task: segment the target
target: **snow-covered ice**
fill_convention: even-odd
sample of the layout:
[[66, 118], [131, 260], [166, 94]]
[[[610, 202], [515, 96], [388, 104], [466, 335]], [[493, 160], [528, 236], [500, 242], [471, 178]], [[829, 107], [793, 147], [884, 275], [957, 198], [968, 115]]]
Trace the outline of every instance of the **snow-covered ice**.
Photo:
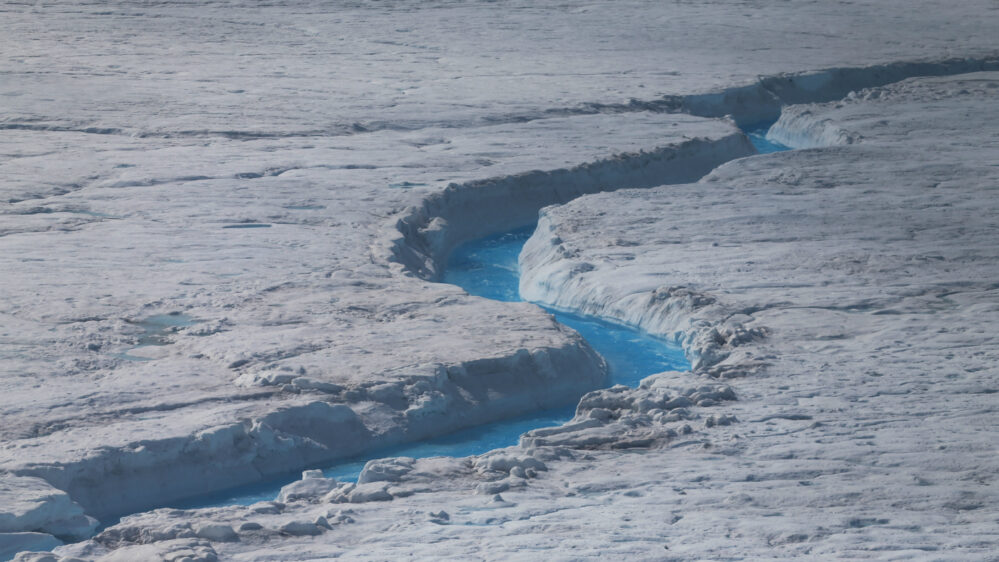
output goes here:
[[[489, 557], [642, 557], [908, 556], [986, 558], [995, 550], [996, 208], [995, 74], [961, 74], [999, 68], [994, 36], [999, 14], [992, 2], [639, 2], [542, 3], [88, 2], [65, 1], [0, 6], [0, 405], [0, 553], [48, 549], [88, 535], [101, 519], [538, 409], [575, 402], [603, 381], [602, 363], [583, 340], [532, 305], [484, 300], [437, 281], [450, 250], [462, 241], [532, 223], [539, 208], [608, 189], [653, 188], [587, 196], [546, 211], [522, 261], [529, 298], [630, 322], [685, 344], [696, 371], [655, 375], [636, 389], [610, 388], [586, 395], [568, 426], [531, 431], [517, 447], [465, 459], [396, 459], [371, 462], [356, 485], [311, 477], [287, 488], [280, 501], [196, 511], [165, 509], [136, 514], [89, 541], [56, 549], [59, 556], [118, 559]], [[805, 150], [758, 157], [737, 127], [779, 118], [769, 138]]]
[[701, 497], [724, 490], [726, 521], [712, 520], [712, 508], [694, 507], [676, 531], [682, 544], [710, 528], [739, 538], [717, 542], [712, 554], [726, 557], [748, 552], [827, 556], [865, 557], [886, 550], [901, 556], [988, 558], [997, 552], [997, 481], [996, 428], [999, 421], [999, 322], [996, 237], [999, 232], [999, 130], [975, 126], [998, 119], [999, 73], [978, 73], [945, 78], [916, 79], [853, 94], [839, 103], [790, 107], [769, 134], [791, 144], [828, 147], [743, 159], [728, 163], [694, 184], [586, 197], [543, 212], [540, 225], [522, 255], [522, 293], [535, 300], [613, 317], [664, 334], [679, 334], [692, 353], [706, 362], [701, 371], [729, 378], [740, 401], [726, 409], [742, 421], [716, 444], [717, 454], [675, 461], [712, 484], [694, 486]]

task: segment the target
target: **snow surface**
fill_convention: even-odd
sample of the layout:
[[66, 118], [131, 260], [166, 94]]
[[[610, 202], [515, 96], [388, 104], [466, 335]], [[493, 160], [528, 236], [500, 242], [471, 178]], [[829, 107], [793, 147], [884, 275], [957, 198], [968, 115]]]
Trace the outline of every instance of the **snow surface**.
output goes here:
[[[47, 548], [88, 533], [93, 521], [308, 467], [340, 457], [577, 400], [602, 379], [601, 363], [584, 342], [532, 305], [489, 302], [434, 281], [456, 243], [533, 222], [537, 208], [604, 190], [690, 181], [753, 148], [723, 115], [745, 124], [776, 119], [783, 104], [828, 100], [909, 77], [995, 69], [999, 13], [992, 2], [771, 2], [424, 3], [6, 3], [0, 42], [0, 449], [0, 552]], [[625, 556], [986, 556], [995, 549], [994, 380], [994, 196], [994, 78], [910, 82], [856, 95], [841, 104], [785, 111], [772, 137], [795, 146], [853, 141], [850, 145], [740, 160], [675, 191], [587, 197], [542, 222], [580, 252], [604, 252], [557, 295], [684, 340], [700, 372], [654, 376], [639, 390], [601, 390], [583, 400], [573, 426], [535, 432], [520, 447], [475, 458], [375, 462], [356, 488], [326, 482], [327, 502], [143, 513], [59, 554], [127, 560], [163, 558], [454, 557]], [[615, 298], [659, 287], [660, 318]], [[565, 271], [539, 240], [539, 266], [553, 287]], [[571, 232], [571, 220], [602, 221], [597, 232]], [[759, 232], [778, 203], [787, 207], [769, 231]]]

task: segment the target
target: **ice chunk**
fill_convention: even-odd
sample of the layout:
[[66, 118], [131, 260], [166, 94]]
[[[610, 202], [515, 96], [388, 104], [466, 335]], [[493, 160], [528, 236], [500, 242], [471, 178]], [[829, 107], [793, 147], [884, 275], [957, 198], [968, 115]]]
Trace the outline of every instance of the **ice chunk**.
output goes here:
[[17, 532], [13, 533], [0, 533], [0, 559], [8, 559], [19, 552], [26, 551], [44, 551], [53, 549], [63, 544], [60, 540], [49, 534], [36, 532]]
[[60, 537], [67, 540], [78, 540], [91, 536], [99, 523], [95, 519], [84, 514], [83, 509], [64, 492], [53, 487], [41, 478], [9, 475], [0, 475], [0, 532], [11, 533], [22, 531], [39, 531]]

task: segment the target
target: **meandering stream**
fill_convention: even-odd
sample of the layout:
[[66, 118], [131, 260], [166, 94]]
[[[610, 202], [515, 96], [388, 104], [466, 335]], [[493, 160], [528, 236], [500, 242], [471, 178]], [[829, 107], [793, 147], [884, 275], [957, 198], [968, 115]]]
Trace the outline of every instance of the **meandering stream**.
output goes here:
[[[609, 373], [607, 385], [620, 384], [635, 386], [647, 375], [670, 370], [688, 370], [690, 365], [679, 346], [651, 336], [636, 329], [596, 319], [548, 309], [562, 323], [578, 331], [607, 361]], [[370, 452], [361, 458], [350, 459], [322, 469], [325, 475], [343, 481], [355, 481], [368, 460], [396, 456], [420, 457], [447, 456], [463, 457], [517, 444], [520, 435], [532, 429], [563, 424], [574, 416], [574, 406], [560, 409], [538, 412], [467, 429], [436, 438]], [[534, 230], [534, 226], [470, 242], [459, 247], [452, 253], [443, 281], [462, 287], [471, 294], [501, 301], [520, 301], [518, 257], [522, 247]], [[174, 507], [189, 508], [246, 504], [275, 499], [282, 486], [289, 483], [288, 477], [182, 502], [174, 502]]]
[[[645, 376], [669, 370], [689, 370], [690, 365], [680, 347], [631, 327], [542, 307], [554, 315], [559, 322], [577, 330], [608, 364], [607, 386], [618, 384], [636, 386]], [[559, 425], [573, 418], [574, 406], [539, 412], [470, 428], [435, 438], [372, 451], [356, 458], [340, 461], [323, 469], [324, 475], [343, 481], [355, 481], [366, 462], [372, 459], [399, 456], [420, 458], [436, 456], [465, 457], [516, 444], [523, 433], [536, 428]], [[520, 273], [518, 259], [521, 249], [535, 228], [531, 226], [465, 243], [452, 252], [442, 281], [461, 287], [473, 295], [506, 302], [522, 301], [518, 290]], [[297, 474], [173, 503], [174, 508], [196, 508], [246, 504], [275, 499], [282, 487], [297, 478]], [[745, 132], [760, 154], [788, 150], [785, 146], [767, 140], [765, 136], [770, 123], [746, 128]]]

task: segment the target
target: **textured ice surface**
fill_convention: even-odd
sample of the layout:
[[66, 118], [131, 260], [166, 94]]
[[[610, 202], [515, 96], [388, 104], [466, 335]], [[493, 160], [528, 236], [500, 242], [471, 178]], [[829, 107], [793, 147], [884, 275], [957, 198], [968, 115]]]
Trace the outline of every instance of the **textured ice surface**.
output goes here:
[[[339, 555], [351, 558], [460, 556], [487, 548], [492, 556], [575, 551], [577, 556], [658, 556], [666, 549], [674, 557], [937, 557], [988, 559], [995, 550], [995, 482], [996, 372], [994, 204], [996, 137], [993, 131], [974, 129], [967, 120], [993, 119], [999, 75], [985, 74], [917, 80], [858, 94], [849, 102], [789, 109], [788, 115], [809, 115], [864, 137], [861, 143], [742, 159], [726, 165], [698, 183], [585, 197], [563, 207], [547, 209], [521, 260], [525, 276], [557, 288], [564, 272], [576, 270], [571, 287], [549, 293], [570, 305], [669, 332], [682, 321], [688, 349], [712, 359], [694, 375], [666, 374], [650, 378], [637, 390], [613, 389], [587, 394], [567, 426], [531, 432], [518, 446], [472, 459], [390, 459], [369, 464], [357, 484], [304, 480], [294, 488], [330, 491], [282, 503], [199, 511], [159, 511], [131, 517], [91, 542], [59, 550], [73, 555], [139, 554], [149, 536], [163, 550], [182, 540], [194, 547], [199, 525], [225, 525], [238, 530], [239, 542], [211, 541], [213, 553], [243, 558]], [[921, 142], [901, 133], [913, 127], [928, 133]], [[710, 387], [705, 376], [726, 378], [729, 387]], [[659, 272], [668, 272], [673, 285], [659, 290]], [[545, 252], [556, 241], [565, 251]], [[922, 144], [922, 159], [909, 157]]]
[[[882, 241], [922, 240], [918, 219], [931, 212], [942, 222], [919, 255], [833, 256], [819, 244], [802, 244], [803, 265], [775, 269], [756, 285], [767, 308], [742, 312], [822, 315], [826, 332], [767, 332], [773, 342], [796, 342], [776, 378], [812, 383], [808, 391], [739, 384], [737, 403], [696, 375], [658, 378], [645, 388], [598, 395], [573, 428], [531, 438], [546, 445], [472, 461], [400, 463], [371, 474], [408, 473], [410, 485], [367, 483], [330, 499], [397, 499], [315, 514], [306, 507], [152, 512], [68, 553], [138, 559], [196, 556], [375, 557], [369, 542], [394, 526], [376, 556], [509, 556], [521, 549], [574, 549], [582, 555], [661, 556], [665, 537], [676, 556], [864, 555], [956, 552], [958, 557], [982, 556], [995, 543], [980, 486], [988, 486], [994, 467], [962, 470], [993, 442], [986, 379], [994, 362], [979, 324], [995, 314], [967, 291], [936, 298], [926, 291], [870, 317], [883, 331], [867, 336], [869, 353], [816, 362], [825, 350], [854, 349], [856, 313], [836, 308], [841, 300], [899, 297], [932, 266], [949, 292], [958, 272], [995, 277], [977, 217], [988, 214], [991, 146], [981, 134], [994, 93], [985, 82], [938, 88], [931, 102], [901, 88], [859, 92], [908, 77], [993, 68], [998, 14], [990, 2], [802, 2], [591, 2], [584, 6], [540, 3], [421, 3], [328, 5], [324, 3], [19, 3], [3, 5], [0, 73], [0, 472], [43, 478], [93, 517], [120, 513], [510, 416], [574, 400], [603, 377], [588, 349], [529, 304], [491, 303], [432, 282], [451, 248], [465, 240], [531, 223], [539, 207], [598, 190], [694, 181], [714, 166], [753, 150], [728, 122], [654, 112], [677, 111], [750, 123], [776, 119], [782, 105], [838, 99], [857, 91], [838, 117], [832, 107], [790, 109], [776, 128], [793, 147], [838, 142], [847, 162], [829, 173], [813, 152], [751, 158], [739, 164], [785, 192], [766, 198], [816, 202], [829, 216], [801, 222], [831, 230], [875, 222], [885, 226], [844, 243], [850, 249], [882, 248]], [[700, 184], [669, 215], [704, 223], [680, 239], [667, 229], [639, 242], [688, 251], [684, 268], [662, 268], [656, 286], [681, 287], [666, 276], [735, 275], [771, 261], [726, 251], [726, 240], [746, 238], [760, 219], [725, 220], [753, 208], [758, 189], [726, 189], [717, 181]], [[717, 446], [749, 421], [776, 414], [773, 433], [808, 438], [800, 450], [760, 438], [760, 454]], [[931, 186], [945, 206], [931, 207], [927, 193], [911, 189], [871, 221], [839, 221], [840, 207], [901, 185]], [[142, 362], [120, 358], [143, 339], [142, 319], [175, 312], [199, 321], [164, 334], [167, 345], [142, 347]], [[688, 344], [703, 360], [703, 374], [739, 374], [720, 362], [762, 344], [726, 349], [710, 331]], [[830, 270], [858, 276], [856, 286], [826, 285], [821, 309], [774, 308], [828, 282]], [[878, 433], [903, 422], [871, 418], [868, 412], [894, 408], [931, 433]], [[954, 150], [919, 143], [950, 127], [957, 123], [970, 140]], [[926, 450], [946, 452], [959, 469], [910, 467]], [[55, 513], [9, 540], [54, 544], [42, 528], [63, 516]], [[736, 314], [717, 333], [725, 342], [753, 337]], [[695, 306], [704, 296], [679, 288], [654, 295]], [[739, 283], [707, 291], [719, 303], [738, 301]], [[781, 228], [753, 241], [762, 253], [787, 236]], [[906, 312], [921, 298], [940, 303], [933, 315]], [[509, 485], [501, 500], [466, 493], [481, 484], [483, 493]], [[825, 431], [872, 438], [843, 446]], [[911, 368], [923, 382], [904, 384], [891, 375]], [[661, 327], [721, 319], [673, 317]], [[956, 246], [976, 255], [951, 268]], [[916, 167], [882, 174], [884, 160]], [[954, 370], [932, 351], [950, 346]], [[940, 403], [977, 417], [936, 413]], [[841, 177], [857, 190], [837, 200]], [[871, 139], [912, 144], [902, 153]], [[897, 485], [906, 469], [922, 487]], [[656, 483], [681, 481], [685, 497]], [[10, 519], [23, 522], [31, 508], [19, 506]], [[919, 115], [894, 126], [885, 115]], [[640, 452], [603, 451], [616, 445], [638, 447]], [[648, 522], [651, 504], [665, 519]], [[219, 522], [241, 533], [235, 543]]]

